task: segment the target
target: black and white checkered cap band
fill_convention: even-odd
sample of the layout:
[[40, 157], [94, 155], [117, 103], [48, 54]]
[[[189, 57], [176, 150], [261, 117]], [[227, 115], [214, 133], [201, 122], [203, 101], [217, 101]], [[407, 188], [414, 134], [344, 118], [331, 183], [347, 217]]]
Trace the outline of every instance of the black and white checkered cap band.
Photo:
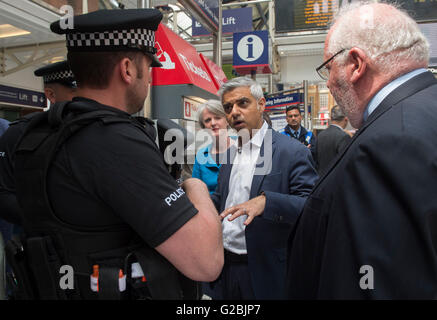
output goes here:
[[67, 34], [67, 45], [69, 48], [92, 47], [110, 47], [114, 48], [119, 47], [131, 47], [135, 48], [142, 47], [147, 47], [153, 50], [155, 43], [155, 32], [148, 29], [131, 29], [129, 30], [119, 30], [99, 32], [92, 32], [88, 33], [84, 32]]
[[44, 83], [55, 82], [55, 81], [71, 79], [75, 77], [74, 76], [71, 70], [62, 70], [64, 71], [60, 71], [56, 72], [46, 75], [43, 76], [43, 79]]

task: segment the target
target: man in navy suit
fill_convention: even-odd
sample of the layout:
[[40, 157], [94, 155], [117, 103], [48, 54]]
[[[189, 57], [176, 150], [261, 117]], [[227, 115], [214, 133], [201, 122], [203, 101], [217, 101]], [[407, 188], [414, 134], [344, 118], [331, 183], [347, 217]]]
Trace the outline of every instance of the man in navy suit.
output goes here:
[[437, 81], [427, 69], [429, 56], [428, 43], [415, 22], [405, 13], [388, 4], [373, 3], [365, 5], [360, 4], [341, 9], [326, 37], [324, 54], [325, 62], [316, 70], [327, 80], [327, 84], [337, 103], [345, 112], [354, 127], [359, 129], [349, 144], [317, 183], [308, 199], [290, 238], [287, 285], [289, 298], [306, 299], [435, 299], [437, 294]]
[[309, 149], [296, 140], [287, 137], [271, 129], [263, 119], [263, 113], [266, 102], [260, 85], [250, 78], [235, 78], [224, 84], [219, 92], [229, 124], [238, 132], [238, 146], [229, 148], [229, 163], [222, 164], [219, 175], [217, 188], [212, 198], [223, 219], [223, 237], [225, 252], [225, 264], [219, 281], [223, 287], [223, 299], [285, 299], [285, 282], [286, 268], [285, 262], [287, 239], [309, 193], [317, 178], [313, 160]]

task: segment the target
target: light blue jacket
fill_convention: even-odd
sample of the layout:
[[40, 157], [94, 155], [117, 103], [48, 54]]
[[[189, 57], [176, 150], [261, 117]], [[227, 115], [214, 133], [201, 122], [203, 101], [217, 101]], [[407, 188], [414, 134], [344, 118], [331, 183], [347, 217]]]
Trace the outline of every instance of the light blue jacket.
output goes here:
[[211, 144], [206, 147], [201, 149], [200, 148], [196, 155], [192, 176], [193, 178], [197, 178], [203, 181], [207, 186], [210, 194], [213, 194], [215, 190], [217, 185], [217, 181], [219, 170], [221, 165], [216, 164], [211, 155]]

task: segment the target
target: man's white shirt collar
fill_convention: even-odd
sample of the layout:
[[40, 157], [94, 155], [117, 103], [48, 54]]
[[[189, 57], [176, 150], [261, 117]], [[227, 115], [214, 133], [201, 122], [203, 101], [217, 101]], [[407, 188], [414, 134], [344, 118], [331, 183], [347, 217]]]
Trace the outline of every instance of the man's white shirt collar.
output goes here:
[[267, 131], [268, 127], [267, 123], [264, 120], [262, 127], [259, 129], [254, 129], [257, 131], [256, 133], [249, 141], [242, 145], [243, 148], [248, 147], [249, 147], [249, 144], [252, 144], [260, 148], [262, 145], [265, 135]]

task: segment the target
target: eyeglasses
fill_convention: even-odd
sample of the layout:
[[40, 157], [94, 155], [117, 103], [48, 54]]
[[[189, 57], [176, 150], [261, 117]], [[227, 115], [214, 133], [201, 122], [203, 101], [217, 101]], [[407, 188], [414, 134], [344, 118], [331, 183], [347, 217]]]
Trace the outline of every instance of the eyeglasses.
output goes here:
[[330, 58], [317, 68], [316, 69], [317, 72], [322, 79], [327, 81], [329, 78], [329, 69], [326, 67], [329, 62], [333, 60], [336, 56], [342, 53], [348, 49], [342, 49], [336, 53]]

